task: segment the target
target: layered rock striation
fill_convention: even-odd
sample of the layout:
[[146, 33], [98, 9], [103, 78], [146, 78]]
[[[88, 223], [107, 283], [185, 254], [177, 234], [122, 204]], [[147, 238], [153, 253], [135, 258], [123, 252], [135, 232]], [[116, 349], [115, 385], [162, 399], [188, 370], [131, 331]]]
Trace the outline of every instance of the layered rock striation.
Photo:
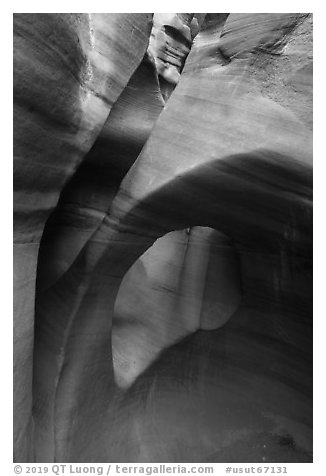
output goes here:
[[312, 14], [211, 14], [14, 14], [14, 128], [15, 132], [14, 191], [14, 301], [14, 445], [15, 461], [60, 462], [310, 462], [312, 457]]

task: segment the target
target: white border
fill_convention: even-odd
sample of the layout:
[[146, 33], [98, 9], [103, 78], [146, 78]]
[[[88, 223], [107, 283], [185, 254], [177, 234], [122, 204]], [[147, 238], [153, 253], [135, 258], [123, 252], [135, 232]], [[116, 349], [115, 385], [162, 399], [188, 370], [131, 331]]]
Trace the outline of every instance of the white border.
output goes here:
[[[275, 1], [267, 3], [259, 2], [184, 2], [166, 1], [161, 4], [151, 1], [133, 3], [119, 0], [119, 2], [97, 1], [66, 1], [58, 0], [54, 2], [28, 1], [14, 1], [2, 7], [1, 44], [1, 131], [2, 145], [1, 170], [1, 244], [0, 249], [2, 253], [1, 294], [1, 327], [2, 331], [1, 360], [1, 406], [2, 412], [1, 425], [2, 435], [0, 447], [0, 466], [3, 470], [2, 474], [13, 474], [12, 454], [12, 252], [12, 213], [12, 12], [104, 12], [109, 9], [111, 13], [122, 12], [140, 12], [151, 11], [154, 5], [156, 12], [173, 11], [207, 11], [286, 12], [314, 12], [314, 253], [315, 258], [314, 267], [314, 464], [287, 464], [289, 475], [326, 474], [325, 456], [326, 450], [325, 427], [326, 423], [325, 412], [326, 401], [325, 384], [326, 372], [323, 364], [326, 360], [324, 354], [326, 334], [325, 322], [326, 318], [325, 298], [326, 268], [324, 247], [326, 242], [325, 226], [326, 216], [325, 197], [324, 193], [326, 176], [325, 159], [321, 145], [321, 140], [326, 133], [325, 128], [324, 90], [325, 76], [326, 17], [322, 2], [312, 1]], [[258, 466], [254, 464], [245, 466]]]

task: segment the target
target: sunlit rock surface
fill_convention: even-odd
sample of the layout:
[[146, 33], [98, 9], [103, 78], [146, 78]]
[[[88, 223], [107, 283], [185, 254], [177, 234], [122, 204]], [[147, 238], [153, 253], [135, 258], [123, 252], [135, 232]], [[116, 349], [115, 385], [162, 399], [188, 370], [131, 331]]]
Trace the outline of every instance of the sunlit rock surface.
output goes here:
[[308, 462], [312, 460], [312, 20], [311, 14], [210, 14], [60, 14], [20, 14], [14, 16], [15, 198], [15, 241], [14, 256], [15, 290], [14, 448], [16, 461], [63, 462]]
[[157, 241], [135, 264], [125, 276], [120, 288], [115, 307], [115, 317], [112, 337], [113, 361], [116, 382], [121, 387], [128, 387], [156, 359], [160, 351], [199, 329], [215, 329], [221, 326], [229, 319], [239, 306], [241, 298], [239, 263], [232, 243], [217, 231], [207, 228], [195, 227], [187, 231], [172, 232]]
[[35, 286], [38, 248], [46, 220], [57, 204], [63, 186], [73, 175], [100, 132], [112, 107], [143, 58], [151, 29], [152, 15], [140, 14], [14, 14], [14, 21], [14, 291], [15, 295], [14, 310], [14, 408], [14, 443], [17, 462], [33, 458], [31, 413], [32, 407], [32, 366]]

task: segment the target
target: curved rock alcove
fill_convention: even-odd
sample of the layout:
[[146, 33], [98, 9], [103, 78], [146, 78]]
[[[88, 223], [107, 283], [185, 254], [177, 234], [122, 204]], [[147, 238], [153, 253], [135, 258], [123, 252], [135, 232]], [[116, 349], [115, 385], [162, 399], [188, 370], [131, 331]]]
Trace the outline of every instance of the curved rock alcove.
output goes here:
[[14, 459], [18, 462], [312, 462], [312, 15], [307, 13], [109, 14], [14, 14]]

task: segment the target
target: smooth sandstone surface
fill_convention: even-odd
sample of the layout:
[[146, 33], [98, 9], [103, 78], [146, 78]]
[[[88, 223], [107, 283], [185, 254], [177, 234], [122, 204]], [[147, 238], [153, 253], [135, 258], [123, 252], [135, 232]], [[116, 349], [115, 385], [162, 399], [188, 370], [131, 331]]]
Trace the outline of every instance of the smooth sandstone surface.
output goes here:
[[127, 84], [131, 76], [141, 61], [146, 50], [152, 22], [151, 14], [14, 14], [14, 289], [15, 301], [14, 324], [14, 395], [15, 401], [14, 434], [15, 460], [26, 461], [34, 458], [31, 414], [32, 406], [32, 369], [35, 285], [38, 247], [47, 218], [57, 204], [61, 190], [93, 144], [105, 122], [112, 106]]
[[[15, 296], [15, 461], [146, 462], [309, 462], [312, 456], [312, 14], [154, 14], [153, 28], [150, 14], [48, 14], [16, 15], [15, 137], [15, 238], [14, 268], [18, 286]], [[33, 394], [30, 387], [33, 357]]]

